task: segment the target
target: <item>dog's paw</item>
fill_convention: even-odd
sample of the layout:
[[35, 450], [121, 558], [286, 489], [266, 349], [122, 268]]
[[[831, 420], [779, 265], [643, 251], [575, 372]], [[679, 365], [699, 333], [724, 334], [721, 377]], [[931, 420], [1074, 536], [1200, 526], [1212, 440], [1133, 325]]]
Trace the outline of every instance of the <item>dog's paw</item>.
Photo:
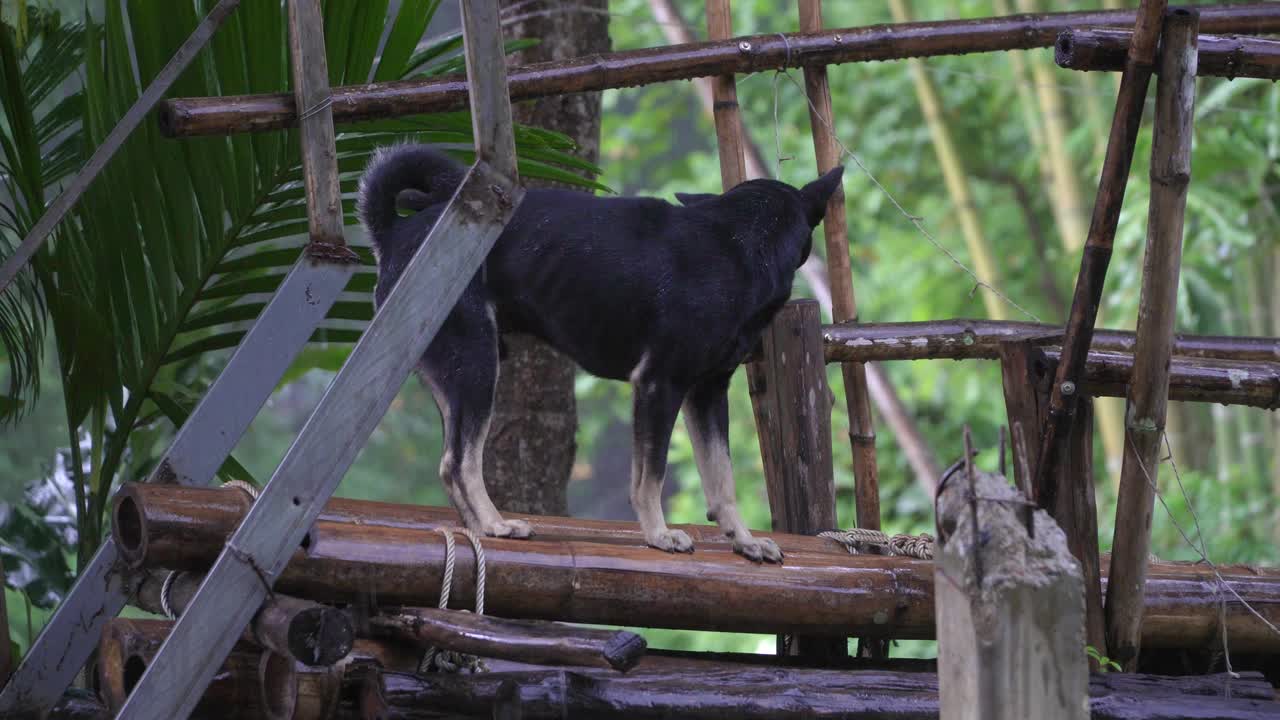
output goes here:
[[692, 553], [694, 548], [692, 540], [685, 531], [668, 529], [647, 538], [647, 545], [668, 552]]
[[533, 531], [531, 526], [527, 521], [516, 519], [508, 519], [490, 523], [485, 527], [484, 534], [493, 537], [521, 539], [532, 537]]
[[734, 540], [733, 547], [735, 552], [742, 555], [748, 559], [758, 563], [763, 562], [782, 563], [784, 557], [780, 548], [773, 540], [766, 538], [753, 538], [746, 541]]

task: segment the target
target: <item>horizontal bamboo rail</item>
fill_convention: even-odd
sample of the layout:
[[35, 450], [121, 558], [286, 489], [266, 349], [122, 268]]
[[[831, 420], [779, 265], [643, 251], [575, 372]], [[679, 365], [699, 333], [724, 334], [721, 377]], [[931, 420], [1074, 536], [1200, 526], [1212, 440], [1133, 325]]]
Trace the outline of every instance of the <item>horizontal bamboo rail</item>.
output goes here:
[[[748, 632], [924, 638], [933, 637], [933, 564], [908, 558], [814, 552], [795, 549], [811, 538], [774, 534], [788, 556], [784, 565], [766, 570], [732, 553], [727, 545], [701, 547], [692, 555], [669, 555], [636, 545], [562, 540], [484, 540], [488, 562], [486, 611], [498, 616], [578, 622]], [[278, 591], [322, 602], [371, 602], [389, 605], [429, 605], [438, 597], [444, 560], [443, 540], [438, 533], [425, 529], [320, 520], [313, 529], [308, 546], [299, 549], [277, 584]], [[192, 504], [166, 502], [166, 494], [191, 498], [188, 488], [128, 485], [121, 492], [139, 502], [127, 513], [117, 512], [113, 535], [125, 554], [141, 548], [133, 560], [137, 565], [198, 571], [206, 568], [226, 542], [212, 529], [234, 527], [242, 511], [236, 502], [215, 503], [217, 510], [190, 517]], [[1153, 564], [1147, 584], [1143, 647], [1200, 648], [1211, 646], [1217, 636], [1221, 594], [1211, 571], [1195, 564]], [[1222, 568], [1226, 581], [1272, 623], [1280, 622], [1280, 575], [1246, 568]], [[1233, 650], [1280, 652], [1280, 638], [1236, 602], [1227, 601], [1226, 623]], [[470, 549], [459, 546], [452, 597], [457, 608], [473, 604], [474, 562]], [[122, 537], [121, 517], [130, 518], [132, 537]], [[184, 542], [171, 535], [180, 529], [194, 539]], [[234, 497], [233, 489], [204, 491]], [[533, 517], [535, 534], [542, 529], [541, 518]]]
[[[824, 331], [827, 362], [937, 359], [998, 359], [999, 342], [1042, 337], [1047, 360], [1058, 362], [1062, 349], [1049, 344], [1062, 342], [1057, 327], [1039, 336], [1035, 325], [945, 321], [941, 323], [908, 323], [825, 326]], [[1175, 337], [1174, 356], [1171, 360], [1169, 398], [1175, 400], [1241, 405], [1272, 409], [1280, 408], [1280, 362], [1179, 356], [1180, 339]], [[1133, 354], [1125, 351], [1100, 352], [1095, 342], [1084, 366], [1083, 393], [1094, 396], [1124, 397], [1133, 371]], [[1278, 341], [1264, 338], [1192, 338], [1186, 341], [1189, 352], [1231, 357], [1238, 349], [1242, 356], [1261, 356]], [[1113, 332], [1103, 334], [1105, 343], [1131, 344], [1132, 334]]]
[[[1050, 47], [1062, 31], [1078, 26], [1133, 26], [1136, 17], [1133, 11], [1086, 11], [833, 29], [815, 33], [774, 34], [598, 55], [512, 69], [508, 75], [511, 101], [737, 73], [750, 73], [783, 68]], [[232, 134], [294, 127], [298, 114], [292, 95], [284, 94], [171, 99], [161, 104], [159, 111], [160, 130], [171, 137]], [[339, 123], [463, 109], [467, 106], [467, 83], [461, 75], [431, 80], [416, 80], [332, 88], [333, 121]], [[1280, 4], [1264, 2], [1199, 8], [1204, 32], [1258, 34], [1280, 32]]]
[[[1201, 34], [1199, 39], [1197, 75], [1236, 78], [1280, 79], [1280, 41], [1268, 39], [1247, 37], [1207, 35]], [[1060, 35], [1055, 45], [1055, 61], [1062, 68], [1084, 71], [1119, 71], [1123, 69], [1125, 58], [1132, 35], [1131, 31], [1091, 28], [1066, 30]]]
[[[962, 319], [916, 322], [841, 324], [824, 326], [828, 363], [849, 352], [873, 361], [937, 359], [999, 359], [999, 348], [1003, 343], [1017, 341], [1037, 341], [1044, 345], [1059, 345], [1064, 331], [1061, 326], [1023, 322]], [[1280, 362], [1280, 338], [1223, 336], [1207, 336], [1175, 334], [1172, 354], [1176, 357], [1241, 361], [1261, 361]], [[1091, 351], [1132, 353], [1137, 340], [1133, 331], [1097, 329], [1094, 334]]]

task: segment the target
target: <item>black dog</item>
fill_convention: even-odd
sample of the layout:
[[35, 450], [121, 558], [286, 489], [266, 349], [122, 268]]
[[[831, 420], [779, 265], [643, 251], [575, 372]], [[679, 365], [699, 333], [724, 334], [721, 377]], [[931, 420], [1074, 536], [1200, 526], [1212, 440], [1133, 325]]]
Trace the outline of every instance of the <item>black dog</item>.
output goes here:
[[[757, 343], [759, 335], [790, 295], [794, 273], [810, 253], [812, 229], [821, 221], [844, 168], [837, 168], [801, 189], [769, 179], [746, 182], [721, 195], [677, 195], [683, 208], [658, 199], [596, 197], [577, 191], [531, 189], [419, 363], [418, 372], [437, 400], [444, 426], [444, 452], [440, 469], [441, 480], [468, 528], [495, 536], [528, 537], [532, 530], [525, 521], [503, 519], [489, 497], [482, 479], [482, 456], [494, 399], [502, 331], [530, 333], [572, 358], [586, 371], [604, 378], [631, 381], [634, 392], [631, 497], [648, 545], [667, 551], [690, 552], [693, 544], [686, 533], [666, 527], [660, 503], [671, 433], [682, 403], [708, 505], [708, 514], [733, 541], [734, 550], [753, 560], [781, 561], [782, 553], [773, 541], [753, 538], [737, 510], [728, 444], [727, 388], [732, 374]], [[381, 305], [462, 179], [466, 168], [428, 146], [404, 145], [381, 149], [369, 164], [360, 183], [358, 208], [379, 262], [375, 304]], [[397, 206], [419, 212], [400, 218]]]

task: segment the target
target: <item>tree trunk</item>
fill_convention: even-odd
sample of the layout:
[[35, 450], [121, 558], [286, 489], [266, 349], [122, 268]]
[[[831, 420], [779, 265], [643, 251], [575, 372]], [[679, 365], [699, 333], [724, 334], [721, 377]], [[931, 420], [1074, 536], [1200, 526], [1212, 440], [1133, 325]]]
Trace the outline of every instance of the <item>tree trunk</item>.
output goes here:
[[[500, 510], [567, 515], [567, 486], [575, 455], [576, 407], [574, 392], [574, 362], [529, 336], [507, 335], [502, 338], [506, 351], [501, 364], [496, 403], [485, 452], [484, 475], [489, 491]], [[506, 38], [539, 38], [539, 45], [517, 54], [508, 62], [523, 65], [609, 51], [607, 0], [502, 0], [504, 15]], [[601, 93], [587, 93], [539, 99], [513, 106], [514, 121], [565, 133], [577, 143], [576, 156], [594, 163], [598, 160], [601, 110]], [[531, 180], [526, 186], [548, 185]]]

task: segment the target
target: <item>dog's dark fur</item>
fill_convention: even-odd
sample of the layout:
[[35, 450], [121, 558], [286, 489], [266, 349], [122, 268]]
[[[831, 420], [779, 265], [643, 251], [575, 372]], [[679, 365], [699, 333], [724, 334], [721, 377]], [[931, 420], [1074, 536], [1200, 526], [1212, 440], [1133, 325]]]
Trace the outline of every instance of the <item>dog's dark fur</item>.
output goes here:
[[[420, 361], [418, 371], [438, 402], [445, 428], [440, 477], [468, 527], [491, 535], [525, 537], [532, 531], [524, 521], [502, 520], [484, 488], [480, 470], [499, 366], [500, 332], [525, 332], [541, 338], [596, 376], [632, 382], [634, 388], [632, 501], [649, 544], [668, 551], [692, 551], [689, 536], [666, 527], [660, 504], [670, 436], [682, 403], [708, 501], [708, 517], [718, 521], [739, 552], [755, 560], [781, 561], [781, 553], [773, 542], [753, 538], [738, 515], [728, 452], [727, 388], [732, 375], [791, 292], [794, 273], [810, 252], [812, 230], [823, 218], [828, 200], [840, 183], [841, 167], [800, 189], [773, 180], [750, 180], [721, 195], [679, 195], [682, 207], [658, 199], [595, 197], [578, 191], [531, 189]], [[382, 303], [462, 179], [466, 168], [428, 146], [405, 145], [382, 149], [369, 164], [361, 181], [358, 207], [379, 261], [375, 303]], [[400, 218], [396, 204], [418, 212]]]

